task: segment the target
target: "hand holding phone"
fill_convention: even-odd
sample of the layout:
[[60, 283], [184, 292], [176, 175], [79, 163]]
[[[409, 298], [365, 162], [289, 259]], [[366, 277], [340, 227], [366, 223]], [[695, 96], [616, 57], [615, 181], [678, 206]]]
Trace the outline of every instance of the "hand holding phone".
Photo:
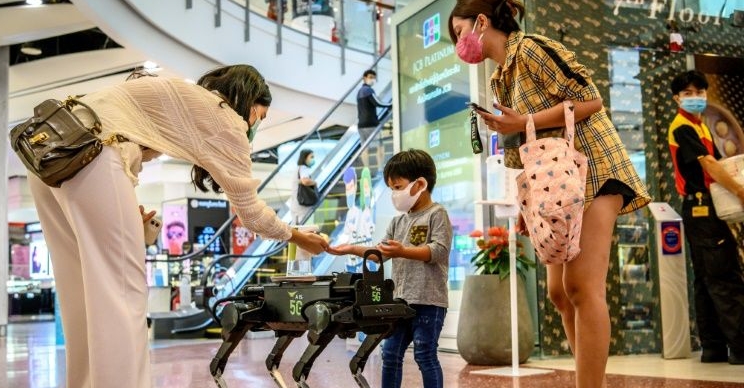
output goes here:
[[152, 245], [156, 242], [162, 228], [162, 221], [159, 219], [154, 217], [146, 221], [143, 222], [145, 238], [146, 245]]
[[472, 109], [486, 113], [490, 113], [489, 111], [476, 103], [472, 102], [467, 103], [465, 104], [467, 105]]

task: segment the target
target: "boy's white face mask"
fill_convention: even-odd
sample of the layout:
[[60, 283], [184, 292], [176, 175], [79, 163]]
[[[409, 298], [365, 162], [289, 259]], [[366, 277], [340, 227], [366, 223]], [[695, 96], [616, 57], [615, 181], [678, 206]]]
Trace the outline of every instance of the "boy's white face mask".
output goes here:
[[[427, 186], [426, 180], [422, 178], [419, 178], [409, 183], [403, 190], [392, 190], [391, 198], [394, 206], [399, 212], [407, 213], [415, 204], [418, 200], [421, 194], [426, 190]], [[423, 182], [423, 187], [415, 194], [409, 194], [414, 184], [420, 180]]]

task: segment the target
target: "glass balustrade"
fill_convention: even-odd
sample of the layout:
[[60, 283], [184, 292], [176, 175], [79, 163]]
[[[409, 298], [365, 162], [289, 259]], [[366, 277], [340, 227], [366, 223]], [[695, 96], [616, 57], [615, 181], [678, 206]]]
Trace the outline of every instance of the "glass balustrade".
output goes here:
[[349, 49], [376, 54], [381, 53], [390, 43], [389, 21], [393, 11], [392, 6], [357, 0], [316, 0], [311, 2], [299, 0], [230, 0], [243, 7], [248, 3], [253, 16], [258, 16], [274, 20], [279, 24], [316, 38], [336, 43], [345, 49]]

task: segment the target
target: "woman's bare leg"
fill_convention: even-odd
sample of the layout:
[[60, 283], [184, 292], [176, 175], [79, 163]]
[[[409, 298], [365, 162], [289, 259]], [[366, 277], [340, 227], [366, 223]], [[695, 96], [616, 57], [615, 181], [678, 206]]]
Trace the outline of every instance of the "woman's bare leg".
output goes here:
[[547, 265], [547, 277], [548, 297], [561, 315], [562, 322], [569, 344], [571, 352], [574, 353], [575, 349], [575, 313], [574, 308], [567, 295], [563, 285], [563, 264]]
[[576, 388], [597, 388], [604, 387], [605, 370], [609, 351], [610, 333], [610, 324], [608, 308], [606, 300], [606, 280], [609, 263], [609, 256], [614, 228], [618, 213], [622, 205], [622, 195], [607, 195], [596, 197], [589, 208], [584, 212], [582, 229], [581, 252], [577, 258], [563, 266], [563, 283], [565, 292], [574, 310], [574, 353], [576, 361]]

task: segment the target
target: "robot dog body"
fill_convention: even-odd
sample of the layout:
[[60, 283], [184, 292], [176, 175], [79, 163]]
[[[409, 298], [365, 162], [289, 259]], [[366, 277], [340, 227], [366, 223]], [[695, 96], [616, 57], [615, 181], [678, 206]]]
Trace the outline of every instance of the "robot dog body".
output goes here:
[[286, 387], [278, 367], [284, 352], [294, 338], [308, 332], [309, 345], [293, 369], [293, 379], [300, 388], [309, 387], [305, 381], [315, 360], [335, 336], [342, 338], [352, 338], [358, 331], [368, 334], [350, 363], [351, 372], [359, 387], [370, 387], [361, 373], [370, 354], [383, 338], [387, 338], [401, 321], [415, 316], [415, 311], [402, 300], [393, 299], [394, 282], [384, 278], [382, 265], [375, 271], [368, 271], [367, 260], [372, 255], [382, 258], [381, 252], [369, 249], [365, 254], [362, 274], [350, 273], [340, 273], [329, 276], [294, 278], [284, 278], [275, 283], [259, 286], [247, 286], [223, 308], [221, 321], [223, 342], [210, 365], [210, 371], [219, 388], [227, 387], [222, 375], [229, 356], [248, 331], [274, 331], [278, 339], [265, 364], [279, 387]]

